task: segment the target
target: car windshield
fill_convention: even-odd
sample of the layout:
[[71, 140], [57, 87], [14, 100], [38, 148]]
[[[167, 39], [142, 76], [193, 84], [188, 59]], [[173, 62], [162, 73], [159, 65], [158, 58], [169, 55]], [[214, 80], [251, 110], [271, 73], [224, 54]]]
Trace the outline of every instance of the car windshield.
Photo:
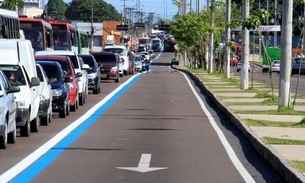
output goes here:
[[25, 77], [20, 67], [19, 66], [5, 65], [1, 65], [0, 68], [2, 69], [6, 76], [9, 80], [11, 84], [11, 85], [15, 86], [19, 86], [26, 85], [26, 82]]
[[57, 69], [56, 65], [44, 64], [42, 64], [42, 66], [46, 73], [48, 77], [51, 82], [56, 82], [60, 81], [60, 73], [58, 71], [58, 67]]
[[101, 63], [99, 62], [105, 63], [116, 62], [116, 59], [114, 55], [94, 55], [94, 56], [98, 63]]
[[125, 50], [120, 48], [105, 48], [104, 51], [108, 52], [117, 53], [121, 56], [123, 56], [127, 54]]
[[89, 57], [85, 57], [87, 56], [83, 57], [82, 58], [85, 64], [88, 64], [90, 67], [92, 72], [96, 72], [95, 63], [93, 59]]

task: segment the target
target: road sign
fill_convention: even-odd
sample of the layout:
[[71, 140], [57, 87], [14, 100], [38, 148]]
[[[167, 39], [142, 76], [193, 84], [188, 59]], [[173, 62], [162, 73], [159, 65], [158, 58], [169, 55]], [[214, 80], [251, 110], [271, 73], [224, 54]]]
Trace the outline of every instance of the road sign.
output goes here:
[[134, 27], [137, 28], [145, 28], [145, 23], [134, 23]]
[[117, 25], [116, 28], [116, 30], [128, 30], [128, 25]]
[[169, 25], [167, 24], [161, 24], [157, 27], [159, 27], [159, 30], [164, 30], [168, 31], [169, 29]]
[[[253, 31], [268, 32], [277, 32], [281, 31], [281, 29], [280, 25], [267, 25], [265, 26], [260, 26], [256, 29], [252, 30], [254, 29], [250, 29], [249, 31]], [[236, 28], [232, 28], [231, 31], [242, 31], [242, 27], [238, 27]]]
[[151, 154], [142, 154], [139, 162], [138, 167], [115, 167], [118, 169], [133, 171], [140, 172], [140, 173], [144, 173], [154, 171], [166, 169], [169, 167], [149, 167], [150, 165], [151, 158]]

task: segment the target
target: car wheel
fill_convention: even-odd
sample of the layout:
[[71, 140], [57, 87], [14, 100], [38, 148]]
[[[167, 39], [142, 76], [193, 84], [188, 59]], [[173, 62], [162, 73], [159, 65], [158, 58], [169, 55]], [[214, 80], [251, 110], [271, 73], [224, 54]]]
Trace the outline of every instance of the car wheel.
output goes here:
[[66, 118], [67, 112], [66, 113], [67, 107], [66, 109], [66, 104], [64, 104], [63, 109], [62, 108], [59, 112], [59, 117], [62, 118]]
[[43, 117], [39, 120], [41, 120], [41, 125], [47, 126], [49, 122], [49, 118], [50, 116], [48, 113], [47, 115]]
[[8, 125], [7, 127], [8, 120], [5, 118], [3, 131], [1, 132], [3, 132], [0, 137], [0, 148], [2, 149], [6, 149], [7, 145], [7, 139]]
[[12, 132], [8, 133], [8, 143], [14, 144], [15, 143], [17, 138], [16, 133], [16, 127], [13, 132], [12, 130]]
[[30, 130], [31, 127], [30, 122], [29, 115], [28, 113], [27, 120], [25, 126], [20, 127], [20, 135], [24, 137], [29, 137], [30, 135], [31, 128]]
[[83, 93], [79, 95], [79, 105], [82, 106], [84, 105], [84, 97]]
[[67, 117], [69, 114], [70, 116], [70, 106], [68, 100], [67, 102], [66, 109], [67, 107], [66, 112]]
[[119, 77], [117, 77], [117, 80], [116, 78], [115, 83], [119, 83]]
[[93, 94], [98, 94], [98, 86], [95, 86], [97, 87], [93, 89]]
[[39, 130], [39, 116], [37, 113], [37, 115], [31, 122], [31, 132], [38, 132]]

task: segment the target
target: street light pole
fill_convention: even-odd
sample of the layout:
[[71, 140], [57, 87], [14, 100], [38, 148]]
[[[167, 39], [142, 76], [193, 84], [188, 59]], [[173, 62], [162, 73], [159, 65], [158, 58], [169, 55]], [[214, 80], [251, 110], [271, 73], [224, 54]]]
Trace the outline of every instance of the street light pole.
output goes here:
[[93, 50], [94, 37], [94, 33], [93, 18], [93, 0], [91, 0], [91, 53]]

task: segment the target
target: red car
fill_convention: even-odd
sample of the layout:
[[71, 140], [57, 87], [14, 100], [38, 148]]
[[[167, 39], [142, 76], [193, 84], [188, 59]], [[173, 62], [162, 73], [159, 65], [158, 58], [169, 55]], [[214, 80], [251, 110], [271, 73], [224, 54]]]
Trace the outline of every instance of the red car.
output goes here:
[[230, 65], [233, 66], [237, 66], [238, 61], [238, 57], [236, 56], [234, 56], [230, 58]]
[[103, 52], [92, 53], [92, 54], [100, 67], [101, 73], [101, 79], [104, 80], [115, 80], [116, 83], [119, 83], [119, 63], [121, 59], [120, 58], [119, 54], [110, 52], [105, 52], [101, 51]]
[[69, 99], [70, 109], [71, 111], [75, 111], [78, 109], [79, 105], [79, 99], [78, 95], [79, 87], [78, 83], [77, 78], [82, 77], [82, 73], [75, 73], [75, 72], [72, 61], [71, 60], [68, 56], [48, 55], [36, 55], [35, 58], [36, 61], [54, 61], [58, 62], [61, 66], [64, 73], [66, 77], [70, 77], [72, 81], [69, 84]]

